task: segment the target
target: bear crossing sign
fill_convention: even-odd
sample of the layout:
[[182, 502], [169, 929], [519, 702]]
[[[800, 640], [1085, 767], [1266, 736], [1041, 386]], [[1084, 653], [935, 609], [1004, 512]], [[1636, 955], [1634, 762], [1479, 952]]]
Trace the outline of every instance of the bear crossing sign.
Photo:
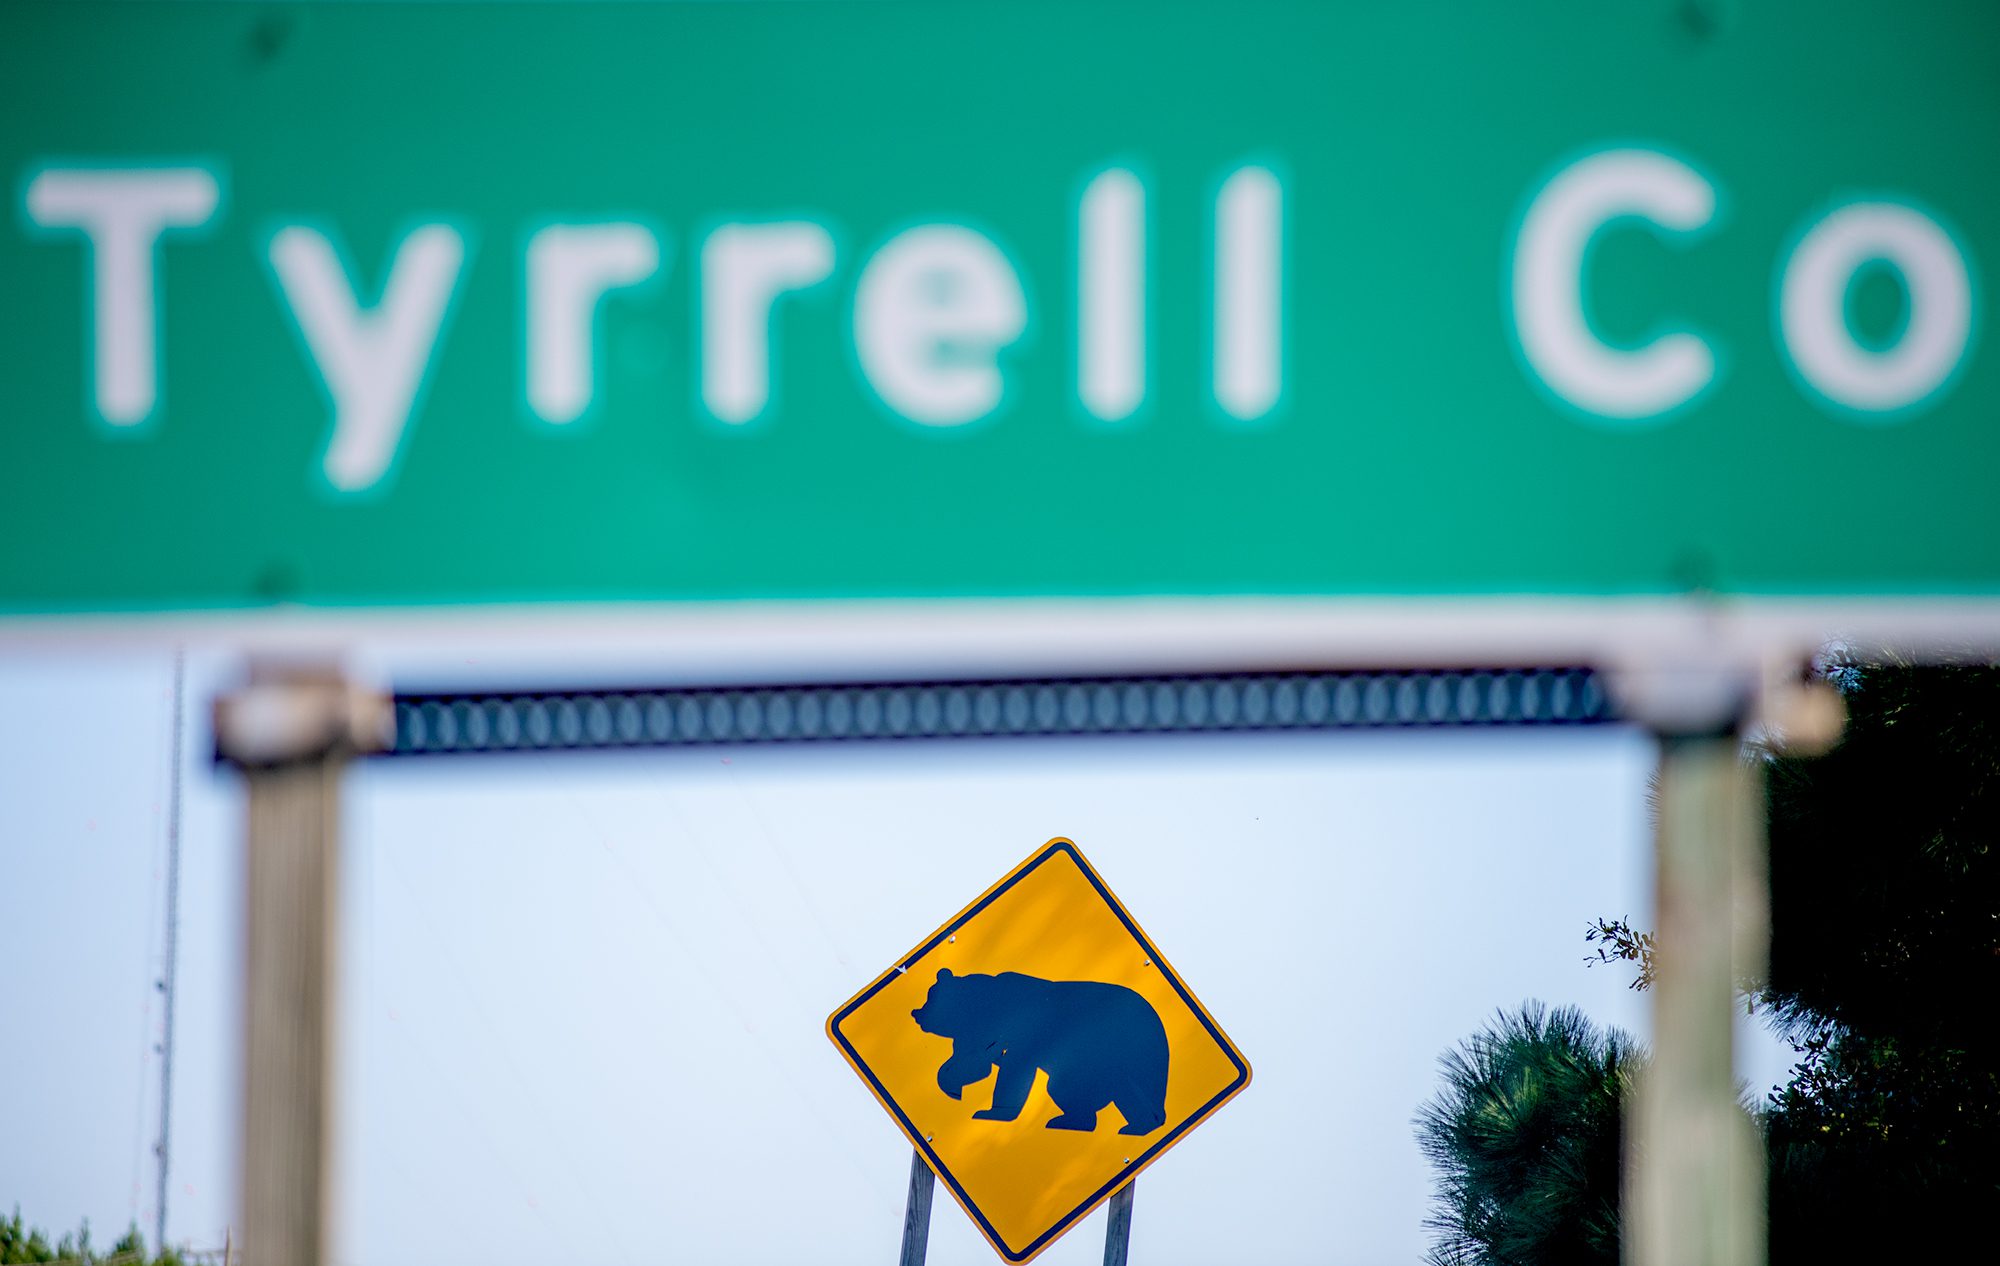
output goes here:
[[1017, 867], [829, 1017], [828, 1035], [1002, 1257], [1018, 1264], [1035, 1256], [1241, 1090], [1251, 1078], [1249, 1064], [1070, 840], [1057, 838]]

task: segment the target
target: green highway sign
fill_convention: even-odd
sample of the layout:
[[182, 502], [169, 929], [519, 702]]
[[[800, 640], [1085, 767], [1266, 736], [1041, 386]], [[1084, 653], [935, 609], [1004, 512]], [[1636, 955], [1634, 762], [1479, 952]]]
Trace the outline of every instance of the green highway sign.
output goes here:
[[2000, 594], [2000, 363], [1982, 308], [2000, 256], [2000, 12], [1992, 4], [1527, 0], [1512, 4], [1057, 0], [256, 5], [248, 3], [11, 3], [0, 17], [0, 163], [12, 195], [0, 246], [0, 615], [621, 600], [1178, 595], [1610, 597], [1706, 590], [1746, 596], [1971, 596]]

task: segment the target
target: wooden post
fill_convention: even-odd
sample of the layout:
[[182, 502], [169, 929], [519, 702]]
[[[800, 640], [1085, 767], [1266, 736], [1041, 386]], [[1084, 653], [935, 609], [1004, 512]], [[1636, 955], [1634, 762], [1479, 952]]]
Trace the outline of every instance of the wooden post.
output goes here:
[[328, 1162], [338, 859], [338, 796], [341, 773], [349, 755], [384, 741], [393, 716], [386, 699], [356, 691], [331, 668], [252, 664], [249, 685], [215, 705], [218, 752], [245, 773], [248, 804], [241, 1214], [248, 1260], [272, 1266], [320, 1266], [326, 1259]]
[[935, 1177], [920, 1152], [913, 1150], [899, 1266], [923, 1266], [926, 1260], [929, 1224], [935, 1183]]
[[1764, 1163], [1753, 1126], [1738, 1102], [1732, 1061], [1736, 980], [1761, 970], [1768, 920], [1763, 840], [1753, 777], [1733, 732], [1723, 735], [1662, 737], [1656, 865], [1656, 962], [1652, 1067], [1640, 1083], [1628, 1130], [1625, 1259], [1632, 1266], [1756, 1266], [1764, 1260]]
[[1135, 1177], [1114, 1193], [1109, 1203], [1104, 1260], [1104, 1266], [1127, 1266], [1133, 1203], [1136, 1183]]

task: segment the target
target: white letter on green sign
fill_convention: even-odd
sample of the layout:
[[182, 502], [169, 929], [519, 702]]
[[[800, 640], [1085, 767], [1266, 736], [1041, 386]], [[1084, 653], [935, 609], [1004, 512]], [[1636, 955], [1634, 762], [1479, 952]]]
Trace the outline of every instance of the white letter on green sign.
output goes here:
[[1131, 171], [1112, 167], [1091, 179], [1080, 200], [1078, 219], [1078, 394], [1089, 414], [1108, 422], [1130, 417], [1143, 403], [1146, 381], [1146, 277], [1145, 188]]
[[889, 407], [911, 421], [930, 426], [956, 426], [989, 416], [1004, 399], [1005, 384], [997, 353], [1019, 339], [1026, 329], [1027, 309], [1018, 273], [997, 245], [984, 235], [957, 224], [928, 224], [908, 229], [888, 241], [869, 259], [857, 283], [854, 322], [856, 353], [867, 381]]
[[[1825, 400], [1863, 414], [1890, 416], [1923, 403], [1943, 388], [1962, 363], [1971, 338], [1973, 299], [1969, 265], [1949, 233], [1925, 213], [1894, 201], [1850, 202], [1822, 217], [1803, 235], [1783, 266], [1778, 307], [1783, 344], [1797, 374]], [[1909, 312], [1902, 330], [1891, 346], [1872, 349], [1856, 340], [1847, 320], [1847, 293], [1858, 271], [1878, 260], [1895, 269], [1905, 292]]]
[[815, 287], [831, 275], [835, 261], [834, 240], [824, 227], [808, 221], [724, 224], [708, 234], [701, 248], [701, 394], [704, 405], [717, 420], [735, 425], [753, 421], [766, 410], [771, 396], [771, 350], [774, 309], [779, 296]]
[[270, 262], [333, 405], [332, 431], [323, 461], [325, 477], [340, 492], [358, 492], [370, 488], [386, 474], [396, 454], [432, 355], [464, 258], [463, 238], [452, 226], [433, 223], [412, 230], [397, 247], [378, 303], [362, 307], [350, 276], [329, 239], [315, 229], [297, 225], [282, 228], [269, 243]]
[[1216, 401], [1226, 414], [1241, 421], [1257, 421], [1277, 407], [1282, 391], [1282, 290], [1283, 194], [1277, 176], [1265, 167], [1247, 166], [1235, 170], [1221, 185], [1216, 197], [1214, 219], [1214, 303], [1213, 388]]
[[1635, 217], [1672, 233], [1688, 234], [1707, 226], [1716, 211], [1714, 186], [1685, 163], [1654, 150], [1634, 149], [1605, 150], [1567, 166], [1536, 194], [1520, 225], [1512, 265], [1512, 310], [1517, 343], [1530, 368], [1557, 395], [1579, 409], [1608, 419], [1635, 420], [1656, 417], [1692, 400], [1714, 380], [1716, 361], [1709, 343], [1687, 330], [1663, 334], [1641, 348], [1625, 351], [1606, 344], [1589, 327], [1583, 305], [1583, 266], [1590, 242], [1616, 220]]
[[120, 427], [138, 424], [152, 415], [157, 399], [157, 311], [159, 303], [155, 264], [160, 237], [169, 229], [189, 229], [208, 223], [219, 202], [218, 182], [208, 169], [182, 168], [45, 169], [33, 178], [26, 190], [26, 213], [38, 227], [81, 231], [90, 246], [93, 389], [95, 408], [106, 423]]
[[577, 421], [591, 405], [594, 389], [594, 317], [606, 292], [643, 283], [659, 269], [660, 246], [654, 233], [635, 223], [553, 224], [534, 233], [527, 248], [527, 394], [531, 410], [544, 421], [559, 425]]

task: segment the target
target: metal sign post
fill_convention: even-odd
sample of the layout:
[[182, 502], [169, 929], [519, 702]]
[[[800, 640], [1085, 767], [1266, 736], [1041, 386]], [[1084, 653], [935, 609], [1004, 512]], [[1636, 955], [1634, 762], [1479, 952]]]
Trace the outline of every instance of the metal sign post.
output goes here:
[[935, 1177], [920, 1153], [913, 1150], [899, 1266], [925, 1266], [931, 1209], [935, 1183]]
[[[920, 1153], [913, 1151], [911, 1173], [899, 1262], [899, 1266], [925, 1266], [930, 1217], [935, 1178]], [[1134, 1195], [1136, 1178], [1122, 1186], [1109, 1201], [1103, 1266], [1127, 1266]]]
[[245, 772], [248, 807], [247, 911], [241, 1219], [249, 1259], [279, 1266], [317, 1266], [326, 1259], [331, 1077], [340, 779], [349, 755], [381, 745], [392, 713], [385, 698], [356, 691], [332, 669], [253, 665], [248, 686], [218, 702], [214, 716], [219, 755]]
[[1129, 1245], [1133, 1203], [1136, 1183], [1136, 1178], [1123, 1185], [1113, 1196], [1109, 1205], [1104, 1260], [1104, 1266], [1126, 1266]]

